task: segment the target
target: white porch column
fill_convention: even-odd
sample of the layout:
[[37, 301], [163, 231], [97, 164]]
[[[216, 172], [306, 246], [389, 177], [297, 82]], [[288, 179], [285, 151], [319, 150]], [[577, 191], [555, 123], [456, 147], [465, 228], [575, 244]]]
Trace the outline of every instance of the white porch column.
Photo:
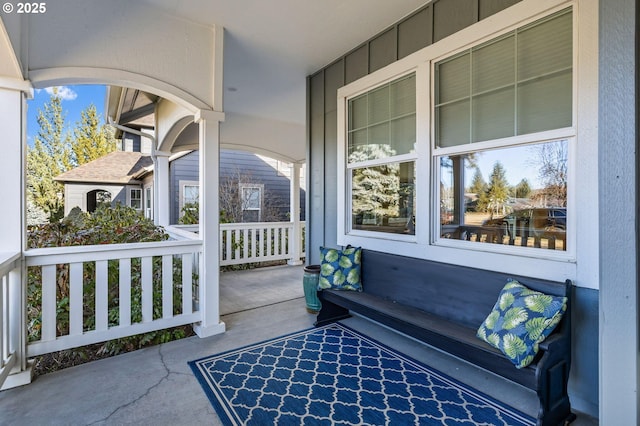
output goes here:
[[[12, 88], [0, 87], [0, 127], [2, 131], [0, 163], [0, 173], [3, 179], [0, 185], [0, 199], [5, 205], [0, 222], [0, 251], [14, 256], [22, 253], [25, 233], [26, 207], [25, 179], [26, 161], [25, 145], [26, 123], [25, 92], [30, 90], [29, 83], [16, 80], [16, 86]], [[31, 368], [26, 359], [26, 288], [24, 284], [24, 269], [20, 260], [16, 268], [9, 273], [9, 320], [10, 352], [16, 351], [17, 362], [1, 388], [5, 389], [31, 383]]]
[[156, 225], [163, 226], [168, 226], [170, 223], [170, 201], [169, 174], [169, 159], [170, 153], [159, 151], [155, 151], [153, 155], [155, 156], [154, 167], [154, 221]]
[[0, 129], [2, 129], [2, 140], [0, 144], [2, 151], [0, 158], [0, 170], [4, 179], [0, 187], [0, 199], [5, 207], [0, 222], [0, 251], [17, 252], [22, 251], [22, 239], [24, 231], [23, 222], [25, 217], [26, 205], [23, 201], [25, 188], [24, 180], [25, 180], [26, 161], [23, 157], [23, 150], [24, 144], [22, 136], [24, 114], [23, 109], [23, 92], [16, 90], [0, 88]]
[[301, 164], [293, 163], [292, 167], [290, 189], [290, 220], [293, 226], [293, 230], [290, 241], [291, 257], [288, 261], [288, 265], [301, 265], [301, 241], [300, 206], [300, 178]]
[[199, 184], [200, 188], [199, 215], [199, 235], [203, 242], [202, 253], [200, 261], [200, 309], [202, 317], [201, 322], [194, 327], [194, 331], [201, 337], [206, 337], [224, 332], [225, 324], [220, 321], [219, 274], [220, 262], [219, 245], [219, 126], [224, 117], [223, 113], [201, 110], [194, 116], [194, 121], [199, 124]]

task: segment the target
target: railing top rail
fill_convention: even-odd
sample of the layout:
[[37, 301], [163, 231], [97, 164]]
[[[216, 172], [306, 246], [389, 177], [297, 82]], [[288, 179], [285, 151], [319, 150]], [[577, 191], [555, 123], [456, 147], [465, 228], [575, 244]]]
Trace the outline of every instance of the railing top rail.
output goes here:
[[286, 227], [290, 227], [294, 225], [294, 222], [286, 221], [281, 222], [254, 222], [232, 223], [224, 223], [220, 224], [220, 229], [242, 229], [249, 228], [253, 229], [258, 228], [267, 228]]
[[180, 240], [186, 239], [187, 240], [199, 240], [200, 238], [197, 232], [198, 230], [198, 225], [171, 225], [165, 227], [165, 231], [173, 238]]
[[21, 255], [21, 251], [10, 251], [12, 252], [4, 251], [0, 251], [0, 265], [4, 265], [6, 263], [10, 263], [20, 259]]
[[138, 243], [73, 246], [30, 249], [24, 252], [28, 266], [33, 266], [50, 264], [69, 263], [93, 260], [106, 260], [126, 258], [131, 258], [193, 252], [201, 251], [202, 245], [202, 240], [190, 240], [170, 241], [166, 241]]
[[21, 252], [0, 252], [0, 276], [10, 271], [16, 267], [18, 263], [21, 258]]

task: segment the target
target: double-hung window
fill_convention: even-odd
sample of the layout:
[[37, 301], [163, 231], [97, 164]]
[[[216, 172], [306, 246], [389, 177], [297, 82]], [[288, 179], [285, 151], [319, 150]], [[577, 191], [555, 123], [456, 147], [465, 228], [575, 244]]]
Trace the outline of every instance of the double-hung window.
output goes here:
[[180, 216], [183, 216], [187, 211], [194, 212], [196, 211], [197, 204], [199, 203], [199, 181], [186, 181], [180, 180], [179, 183], [180, 190], [179, 195], [179, 208]]
[[129, 193], [130, 195], [129, 200], [129, 206], [137, 210], [142, 210], [142, 191], [141, 189], [137, 189], [131, 188]]
[[261, 210], [262, 212], [262, 195], [264, 187], [262, 184], [240, 184], [240, 188], [242, 211], [242, 222], [258, 222], [262, 220]]
[[350, 232], [368, 231], [388, 233], [415, 234], [415, 195], [416, 123], [416, 75], [412, 73], [382, 84], [373, 89], [349, 99], [347, 104], [348, 112], [346, 165], [351, 196], [349, 202]]
[[449, 57], [434, 62], [433, 71], [434, 106], [433, 147], [434, 168], [437, 176], [433, 188], [437, 201], [437, 240], [454, 239], [477, 242], [566, 251], [568, 243], [566, 238], [568, 197], [570, 181], [569, 158], [570, 146], [574, 143], [573, 112], [573, 39], [571, 10], [565, 10]]

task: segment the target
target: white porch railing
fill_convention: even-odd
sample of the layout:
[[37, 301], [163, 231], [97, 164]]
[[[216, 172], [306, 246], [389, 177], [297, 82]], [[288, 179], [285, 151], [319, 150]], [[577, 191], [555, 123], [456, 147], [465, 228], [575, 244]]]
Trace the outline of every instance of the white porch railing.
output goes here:
[[[20, 253], [0, 253], [0, 384], [11, 387], [30, 382], [26, 361], [30, 357], [100, 342], [202, 321], [202, 313], [199, 309], [202, 288], [199, 284], [202, 244], [193, 227], [176, 232], [170, 226], [167, 230], [177, 241], [32, 249], [24, 252], [24, 263]], [[294, 233], [294, 224], [290, 222], [264, 223], [220, 224], [220, 265], [231, 265], [279, 260], [299, 261], [304, 255], [304, 221]], [[28, 322], [30, 329], [28, 344], [25, 326]], [[298, 244], [293, 244], [293, 238], [299, 238]], [[31, 304], [27, 306], [27, 290]]]
[[[28, 343], [28, 357], [32, 356], [201, 321], [197, 306], [199, 262], [203, 242], [191, 240], [144, 243], [50, 248], [29, 250], [25, 253], [27, 272], [38, 287], [29, 291], [41, 291], [41, 306], [31, 307], [35, 311], [28, 314], [32, 328], [39, 329], [39, 339]], [[96, 321], [86, 321], [93, 316]]]
[[11, 372], [21, 369], [21, 364], [25, 359], [21, 353], [23, 345], [22, 326], [21, 316], [22, 310], [21, 305], [23, 301], [20, 269], [21, 265], [21, 253], [0, 253], [0, 388]]
[[[287, 260], [298, 261], [305, 256], [304, 249], [304, 222], [300, 222], [300, 228], [294, 233], [294, 224], [290, 222], [255, 222], [251, 223], [236, 223], [220, 224], [220, 262], [221, 266], [281, 260]], [[299, 238], [299, 253], [294, 252], [293, 238]]]

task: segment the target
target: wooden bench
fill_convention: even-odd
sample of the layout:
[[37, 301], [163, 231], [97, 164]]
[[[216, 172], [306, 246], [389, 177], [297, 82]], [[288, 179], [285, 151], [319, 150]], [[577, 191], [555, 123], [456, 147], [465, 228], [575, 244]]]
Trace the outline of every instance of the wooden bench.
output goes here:
[[[576, 418], [571, 409], [567, 389], [571, 358], [571, 281], [555, 282], [518, 276], [371, 251], [362, 250], [362, 278], [363, 292], [325, 290], [317, 292], [322, 304], [315, 326], [321, 326], [349, 317], [351, 310], [457, 357], [535, 391], [539, 400], [537, 425], [556, 425], [571, 422]], [[510, 277], [528, 287], [544, 293], [568, 298], [567, 310], [561, 322], [550, 336], [540, 344], [540, 351], [531, 365], [519, 370], [500, 352], [476, 337], [477, 329], [491, 311], [501, 290]]]

